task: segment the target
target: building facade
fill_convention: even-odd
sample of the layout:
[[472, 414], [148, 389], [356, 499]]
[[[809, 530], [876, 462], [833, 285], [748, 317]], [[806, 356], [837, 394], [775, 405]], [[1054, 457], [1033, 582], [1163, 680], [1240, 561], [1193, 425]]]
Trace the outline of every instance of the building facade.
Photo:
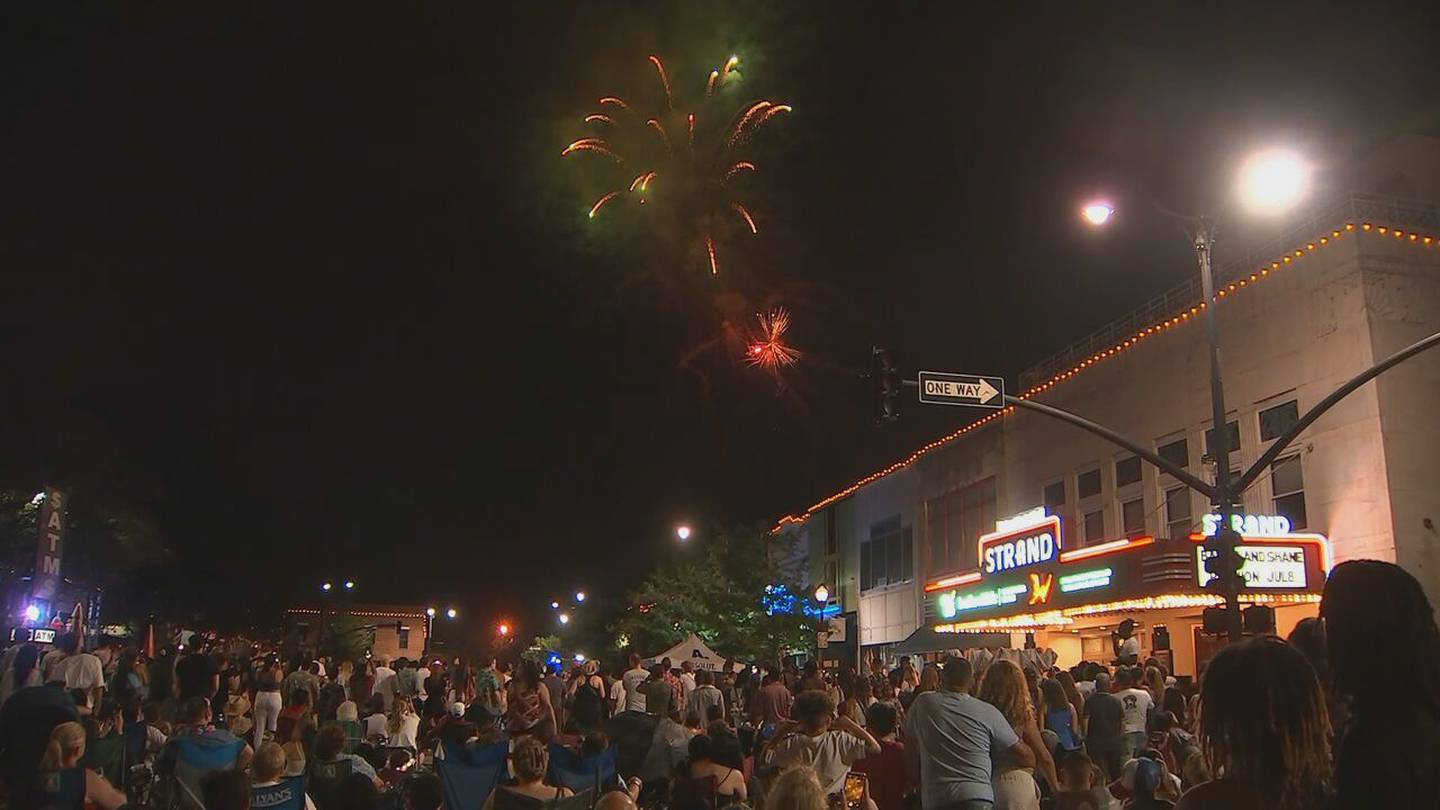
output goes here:
[[[1218, 598], [1202, 587], [1199, 544], [1212, 505], [1166, 473], [1089, 433], [1043, 415], [1012, 408], [970, 423], [899, 462], [779, 522], [776, 531], [798, 533], [815, 579], [837, 582], [845, 610], [855, 610], [862, 650], [882, 651], [929, 632], [943, 648], [948, 633], [1010, 632], [1017, 647], [1030, 632], [1036, 644], [1056, 650], [1062, 665], [1110, 658], [1110, 632], [1123, 617], [1137, 621], [1146, 653], [1166, 646], [1177, 674], [1193, 675], [1216, 643], [1201, 630], [1201, 611]], [[1209, 370], [1198, 282], [1172, 291], [1020, 375], [1023, 395], [1086, 417], [1124, 433], [1210, 483], [1215, 477], [1210, 446], [1225, 440], [1233, 472], [1244, 471], [1304, 413], [1346, 381], [1397, 350], [1440, 330], [1440, 217], [1434, 204], [1355, 192], [1335, 198], [1246, 256], [1217, 269], [1217, 310], [1228, 419], [1217, 438], [1210, 420]], [[1334, 562], [1368, 557], [1397, 562], [1421, 580], [1433, 601], [1440, 601], [1440, 495], [1432, 460], [1440, 457], [1440, 349], [1410, 359], [1350, 395], [1307, 428], [1236, 500], [1246, 544], [1248, 601], [1274, 606], [1280, 634], [1316, 611], [1325, 573]]]
[[416, 659], [426, 654], [432, 618], [423, 606], [409, 605], [353, 604], [337, 608], [305, 607], [293, 607], [286, 610], [283, 629], [286, 648], [313, 653], [321, 647], [322, 634], [327, 641], [339, 633], [354, 633], [374, 657], [393, 661], [401, 657]]

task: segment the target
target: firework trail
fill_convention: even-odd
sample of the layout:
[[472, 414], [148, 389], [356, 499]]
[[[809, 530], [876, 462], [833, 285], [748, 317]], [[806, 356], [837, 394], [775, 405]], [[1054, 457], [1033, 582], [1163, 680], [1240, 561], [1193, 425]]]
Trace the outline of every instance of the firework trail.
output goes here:
[[[708, 72], [703, 95], [693, 101], [706, 109], [704, 117], [697, 108], [686, 109], [684, 98], [676, 98], [663, 62], [656, 54], [649, 57], [664, 95], [664, 108], [648, 116], [638, 107], [615, 95], [599, 98], [600, 110], [584, 117], [585, 124], [605, 125], [604, 136], [577, 139], [562, 151], [562, 157], [597, 154], [630, 169], [622, 175], [617, 172], [607, 190], [589, 209], [589, 218], [604, 221], [600, 215], [624, 201], [645, 205], [653, 236], [702, 245], [712, 276], [720, 273], [720, 243], [736, 237], [742, 227], [752, 235], [759, 233], [755, 215], [727, 181], [740, 171], [756, 172], [756, 167], [743, 152], [769, 119], [791, 107], [768, 100], [754, 101], [735, 109], [731, 92], [740, 86], [739, 58], [732, 55], [720, 68]], [[686, 139], [672, 139], [668, 132], [685, 127]], [[658, 189], [651, 188], [658, 173], [667, 178]], [[693, 246], [683, 251], [693, 257]], [[624, 115], [605, 109], [618, 108]]]

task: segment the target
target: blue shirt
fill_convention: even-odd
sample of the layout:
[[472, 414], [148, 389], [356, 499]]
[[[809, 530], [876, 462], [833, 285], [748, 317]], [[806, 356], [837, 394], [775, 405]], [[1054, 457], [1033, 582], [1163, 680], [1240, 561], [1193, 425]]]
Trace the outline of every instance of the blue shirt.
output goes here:
[[946, 691], [925, 692], [915, 699], [905, 717], [904, 726], [906, 745], [916, 744], [919, 753], [922, 807], [929, 809], [943, 807], [968, 800], [994, 800], [991, 778], [993, 759], [1016, 745], [1020, 739], [998, 709], [967, 694]]

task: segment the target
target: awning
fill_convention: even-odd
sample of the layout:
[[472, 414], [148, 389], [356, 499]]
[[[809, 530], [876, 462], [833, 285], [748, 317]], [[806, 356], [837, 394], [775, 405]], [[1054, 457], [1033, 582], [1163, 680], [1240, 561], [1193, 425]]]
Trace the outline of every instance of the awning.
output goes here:
[[919, 628], [889, 651], [892, 655], [901, 655], [983, 647], [1010, 647], [1012, 637], [1007, 633], [938, 633], [929, 625]]

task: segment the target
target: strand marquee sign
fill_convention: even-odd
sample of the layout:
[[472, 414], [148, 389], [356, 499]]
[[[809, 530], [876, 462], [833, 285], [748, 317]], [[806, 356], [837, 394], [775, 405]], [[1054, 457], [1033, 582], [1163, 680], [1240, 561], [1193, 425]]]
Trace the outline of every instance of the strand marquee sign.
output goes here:
[[[1140, 536], [1076, 547], [1066, 545], [1061, 518], [1035, 510], [997, 523], [997, 530], [977, 538], [977, 568], [926, 584], [927, 613], [935, 624], [955, 625], [1030, 616], [1064, 617], [1067, 612], [1087, 613], [1101, 603], [1144, 603], [1173, 596], [1196, 602], [1208, 594], [1202, 535], [1168, 539]], [[1236, 516], [1236, 525], [1244, 532], [1240, 553], [1245, 559], [1246, 590], [1262, 601], [1271, 593], [1275, 601], [1296, 601], [1289, 595], [1319, 593], [1330, 565], [1327, 539], [1318, 534], [1292, 532], [1285, 517]], [[1212, 530], [1220, 522], [1206, 515], [1204, 525]]]

